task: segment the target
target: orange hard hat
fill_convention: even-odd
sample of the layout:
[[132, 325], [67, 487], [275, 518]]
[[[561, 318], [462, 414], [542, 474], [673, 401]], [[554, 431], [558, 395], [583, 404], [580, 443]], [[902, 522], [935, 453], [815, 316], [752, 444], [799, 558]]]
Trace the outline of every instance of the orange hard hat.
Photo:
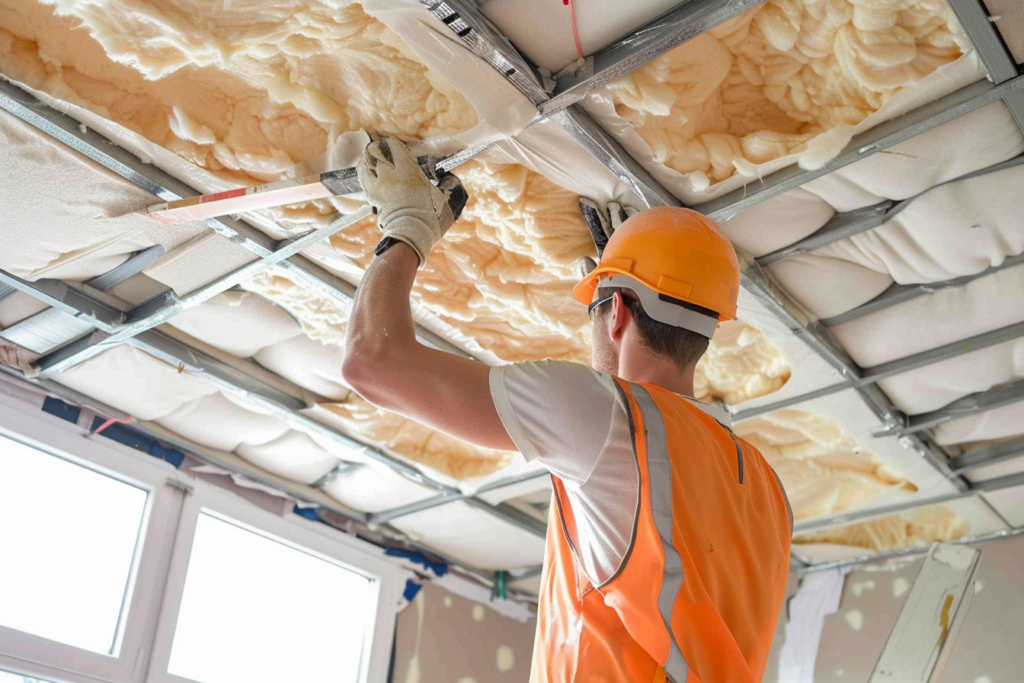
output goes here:
[[[610, 238], [597, 267], [574, 287], [574, 297], [583, 304], [590, 304], [601, 280], [614, 279], [619, 282], [606, 282], [607, 286], [616, 286], [621, 282], [634, 281], [658, 294], [706, 308], [718, 314], [718, 321], [735, 320], [740, 282], [740, 270], [735, 252], [729, 240], [717, 225], [704, 215], [689, 209], [670, 207], [658, 207], [639, 212], [623, 222]], [[649, 316], [660, 318], [645, 306]], [[641, 302], [649, 298], [641, 295]]]

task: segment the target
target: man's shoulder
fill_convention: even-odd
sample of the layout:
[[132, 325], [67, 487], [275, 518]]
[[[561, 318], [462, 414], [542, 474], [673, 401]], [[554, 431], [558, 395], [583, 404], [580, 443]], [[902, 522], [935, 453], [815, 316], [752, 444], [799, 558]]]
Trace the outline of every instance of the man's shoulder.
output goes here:
[[521, 362], [491, 368], [492, 388], [496, 382], [538, 386], [559, 386], [564, 390], [571, 387], [580, 390], [588, 388], [611, 388], [615, 382], [612, 376], [581, 363], [562, 360], [547, 359]]

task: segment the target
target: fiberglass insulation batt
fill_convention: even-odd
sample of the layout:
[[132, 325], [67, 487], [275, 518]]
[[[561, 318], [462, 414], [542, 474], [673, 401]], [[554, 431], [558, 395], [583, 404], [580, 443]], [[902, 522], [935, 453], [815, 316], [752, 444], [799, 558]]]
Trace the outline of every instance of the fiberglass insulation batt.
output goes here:
[[[980, 273], [1024, 252], [1024, 227], [1018, 219], [1024, 207], [1018, 190], [1024, 170], [1015, 160], [1024, 150], [1024, 137], [1002, 102], [996, 102], [870, 157], [747, 210], [721, 225], [738, 246], [757, 256], [779, 249], [817, 231], [841, 213], [872, 207], [888, 200], [907, 200], [904, 208], [878, 227], [769, 265], [770, 276], [814, 319], [839, 315], [867, 302], [894, 285], [926, 285]], [[937, 288], [935, 292], [831, 327], [830, 332], [860, 366], [870, 368], [1023, 321], [1022, 293], [1024, 272], [1019, 265], [981, 277], [959, 287]], [[1024, 376], [1020, 340], [1011, 340], [883, 380], [879, 384], [900, 410], [912, 415], [935, 410], [968, 395]], [[939, 427], [939, 443], [957, 443], [946, 424]], [[983, 439], [1010, 435], [1002, 428]], [[755, 230], [769, 223], [780, 230]], [[997, 171], [986, 169], [1006, 161]], [[966, 421], [989, 419], [983, 414]]]

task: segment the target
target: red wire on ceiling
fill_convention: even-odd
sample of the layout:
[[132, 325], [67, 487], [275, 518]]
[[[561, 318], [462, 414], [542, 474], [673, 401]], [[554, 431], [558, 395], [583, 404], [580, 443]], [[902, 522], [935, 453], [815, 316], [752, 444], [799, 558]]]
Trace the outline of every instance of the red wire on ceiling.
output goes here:
[[584, 54], [581, 46], [577, 23], [575, 15], [574, 0], [563, 0], [564, 5], [568, 6], [575, 45], [578, 57], [580, 60], [584, 59]]

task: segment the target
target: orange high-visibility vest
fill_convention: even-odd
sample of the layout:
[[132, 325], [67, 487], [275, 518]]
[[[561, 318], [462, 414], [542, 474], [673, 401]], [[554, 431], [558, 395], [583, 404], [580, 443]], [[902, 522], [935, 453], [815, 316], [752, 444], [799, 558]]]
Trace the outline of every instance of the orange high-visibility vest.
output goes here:
[[602, 585], [593, 585], [582, 572], [573, 547], [575, 521], [563, 484], [555, 477], [531, 679], [532, 683], [673, 681], [683, 683], [761, 683], [788, 578], [792, 517], [781, 483], [761, 454], [686, 400], [660, 387], [616, 381], [628, 407], [641, 493], [632, 542], [618, 573]]

